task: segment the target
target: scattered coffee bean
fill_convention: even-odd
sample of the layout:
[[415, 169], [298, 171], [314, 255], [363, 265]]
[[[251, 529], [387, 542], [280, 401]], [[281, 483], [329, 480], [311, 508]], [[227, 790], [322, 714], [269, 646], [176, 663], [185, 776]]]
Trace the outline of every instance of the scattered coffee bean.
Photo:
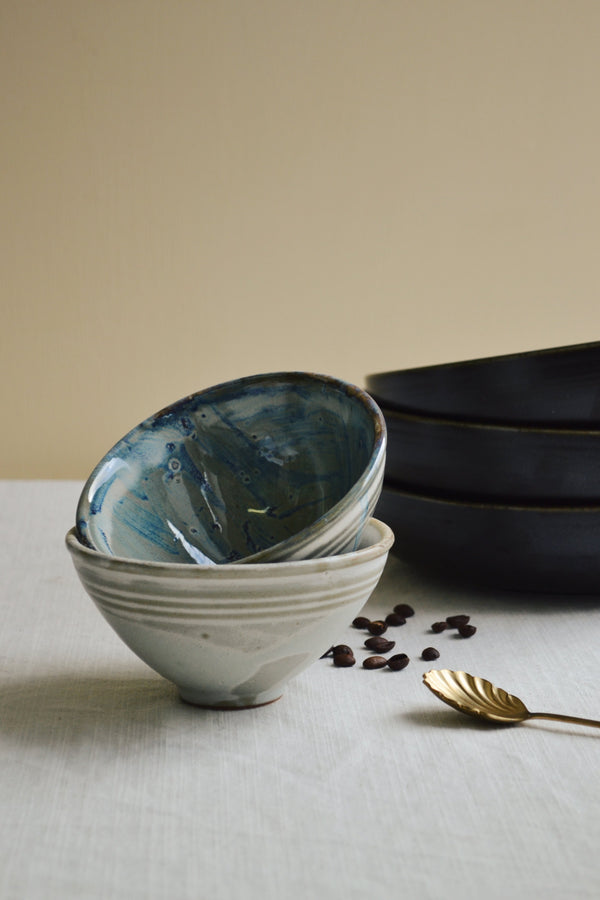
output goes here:
[[378, 653], [386, 653], [392, 650], [395, 646], [395, 642], [387, 639], [381, 636], [375, 636], [364, 641], [367, 648]]
[[406, 617], [402, 616], [397, 613], [391, 613], [386, 616], [385, 621], [387, 625], [395, 627], [400, 626], [406, 624]]
[[333, 647], [332, 650], [334, 656], [340, 654], [354, 655], [352, 649], [347, 645], [340, 644]]
[[445, 630], [449, 627], [448, 623], [445, 621], [440, 621], [432, 624], [431, 627], [431, 631], [435, 633], [440, 633]]
[[335, 654], [333, 658], [333, 664], [337, 667], [350, 667], [355, 665], [356, 660], [353, 654], [341, 653], [339, 654]]
[[367, 629], [370, 623], [370, 619], [364, 616], [358, 616], [353, 620], [352, 624], [355, 628], [360, 629]]
[[410, 661], [409, 657], [403, 653], [394, 655], [387, 660], [387, 664], [390, 669], [397, 671], [404, 669], [408, 665]]
[[439, 658], [440, 654], [438, 650], [432, 647], [428, 647], [423, 650], [421, 655], [421, 659], [428, 661], [434, 660]]
[[470, 637], [476, 633], [476, 627], [472, 625], [468, 624], [463, 625], [459, 626], [458, 631], [461, 636], [462, 637], [466, 638]]
[[405, 618], [408, 618], [414, 615], [414, 609], [408, 604], [399, 604], [393, 607], [393, 612]]
[[368, 628], [368, 631], [373, 635], [381, 635], [387, 630], [387, 626], [385, 622], [381, 620], [370, 621]]
[[367, 669], [377, 669], [385, 667], [389, 663], [384, 657], [380, 656], [372, 656], [364, 659], [363, 663], [363, 667]]
[[448, 627], [453, 628], [458, 628], [462, 625], [466, 625], [470, 620], [470, 616], [466, 615], [454, 615], [446, 617], [446, 621]]

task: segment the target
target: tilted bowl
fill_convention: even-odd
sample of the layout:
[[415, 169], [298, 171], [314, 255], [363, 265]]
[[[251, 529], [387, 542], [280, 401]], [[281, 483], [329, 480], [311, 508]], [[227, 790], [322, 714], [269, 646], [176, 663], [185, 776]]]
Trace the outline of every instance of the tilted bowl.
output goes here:
[[600, 429], [543, 427], [460, 421], [401, 412], [381, 406], [387, 426], [387, 445], [385, 479], [410, 491], [457, 497], [463, 500], [539, 503], [600, 503]]
[[324, 653], [367, 601], [378, 582], [394, 539], [390, 527], [371, 518], [363, 531], [358, 550], [335, 556], [277, 563], [218, 566], [135, 561], [104, 554], [84, 546], [73, 528], [65, 538], [81, 583], [107, 621], [129, 648], [158, 673], [176, 685], [182, 698], [193, 704], [221, 708], [241, 708], [261, 705], [279, 698], [286, 683]]
[[375, 514], [392, 527], [395, 535], [395, 555], [425, 572], [453, 581], [507, 590], [573, 594], [600, 594], [600, 505], [564, 506], [470, 502], [438, 496], [414, 493], [385, 484]]
[[85, 484], [77, 507], [77, 531], [83, 543], [101, 552], [131, 559], [186, 563], [269, 562], [334, 554], [354, 547], [380, 493], [385, 459], [386, 437], [384, 417], [371, 397], [359, 388], [329, 376], [294, 372], [249, 376], [190, 395], [142, 422], [124, 437], [100, 460]]
[[366, 388], [377, 402], [388, 407], [424, 415], [474, 421], [532, 425], [600, 427], [600, 342], [588, 343], [373, 374], [366, 377]]

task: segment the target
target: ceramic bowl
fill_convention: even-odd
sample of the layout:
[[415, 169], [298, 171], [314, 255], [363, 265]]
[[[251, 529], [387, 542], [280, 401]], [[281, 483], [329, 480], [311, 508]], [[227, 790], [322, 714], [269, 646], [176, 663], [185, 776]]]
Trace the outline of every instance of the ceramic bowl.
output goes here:
[[382, 485], [386, 443], [385, 423], [380, 410], [367, 393], [341, 380], [308, 373], [276, 373], [248, 377], [216, 386], [184, 398], [142, 422], [117, 443], [96, 466], [83, 488], [77, 510], [77, 532], [85, 544], [104, 553], [140, 560], [187, 563], [270, 562], [335, 554], [355, 547], [365, 522], [373, 511]]
[[216, 566], [169, 564], [134, 561], [103, 554], [82, 545], [74, 528], [67, 534], [66, 543], [83, 586], [111, 626], [132, 651], [157, 672], [176, 685], [182, 698], [192, 704], [220, 708], [239, 708], [263, 705], [278, 698], [287, 682], [310, 665], [334, 643], [369, 598], [382, 573], [394, 536], [387, 525], [372, 519], [365, 525], [358, 550], [331, 557], [267, 564]]
[[411, 491], [458, 497], [463, 500], [540, 503], [600, 503], [600, 430], [511, 426], [459, 421], [398, 412], [382, 406], [387, 426], [386, 480]]
[[366, 378], [366, 388], [379, 404], [406, 412], [464, 420], [510, 424], [600, 427], [600, 342], [562, 347], [374, 374]]
[[390, 525], [395, 533], [395, 554], [425, 573], [441, 577], [446, 580], [509, 590], [569, 594], [600, 594], [600, 505], [564, 506], [514, 505], [467, 502], [404, 491], [385, 484], [376, 511], [377, 516]]

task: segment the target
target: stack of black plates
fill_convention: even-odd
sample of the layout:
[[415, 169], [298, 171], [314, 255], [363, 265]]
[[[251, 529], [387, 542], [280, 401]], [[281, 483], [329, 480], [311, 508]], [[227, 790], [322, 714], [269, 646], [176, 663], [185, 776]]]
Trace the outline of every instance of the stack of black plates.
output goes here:
[[390, 523], [396, 534], [396, 552], [413, 563], [468, 582], [518, 590], [600, 594], [600, 342], [368, 375], [365, 387], [381, 407], [388, 427], [388, 442], [384, 489], [375, 515]]

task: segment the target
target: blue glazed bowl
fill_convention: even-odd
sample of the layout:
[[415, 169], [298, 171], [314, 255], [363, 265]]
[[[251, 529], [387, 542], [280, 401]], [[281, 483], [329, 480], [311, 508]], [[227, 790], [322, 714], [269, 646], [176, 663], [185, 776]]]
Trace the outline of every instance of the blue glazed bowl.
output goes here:
[[182, 399], [142, 422], [125, 436], [99, 462], [85, 484], [77, 508], [77, 533], [84, 544], [103, 553], [132, 559], [187, 563], [269, 562], [329, 555], [354, 549], [380, 495], [385, 461], [386, 431], [382, 413], [370, 396], [359, 388], [328, 376], [294, 372], [252, 376], [221, 384]]

